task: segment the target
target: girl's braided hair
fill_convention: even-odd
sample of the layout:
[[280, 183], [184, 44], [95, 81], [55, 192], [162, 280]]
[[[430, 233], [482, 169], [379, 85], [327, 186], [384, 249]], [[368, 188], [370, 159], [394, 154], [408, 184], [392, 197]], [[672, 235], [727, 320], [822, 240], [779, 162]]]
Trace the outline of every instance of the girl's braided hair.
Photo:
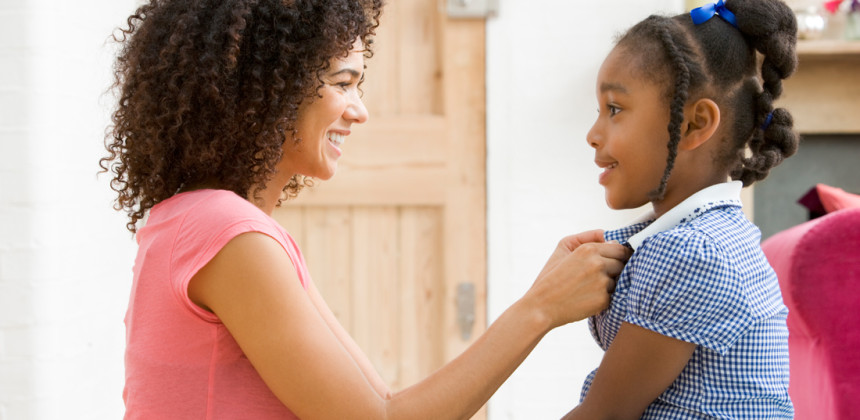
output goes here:
[[[295, 139], [297, 111], [301, 101], [316, 94], [322, 83], [320, 78], [333, 57], [347, 56], [356, 40], [363, 41], [368, 58], [371, 54], [371, 43], [381, 12], [382, 0], [151, 0], [130, 16], [116, 39], [122, 45], [115, 67], [118, 103], [106, 141], [108, 155], [100, 160], [102, 170], [112, 173], [111, 188], [119, 194], [115, 206], [129, 215], [128, 229], [134, 234], [137, 223], [154, 205], [176, 194], [184, 186], [209, 182], [244, 197], [270, 179], [280, 158], [285, 140]], [[284, 190], [289, 197], [294, 195], [308, 182], [302, 177], [294, 177]]]
[[[733, 179], [742, 181], [745, 186], [765, 178], [772, 168], [796, 152], [800, 137], [792, 130], [793, 120], [789, 112], [782, 108], [774, 109], [774, 101], [782, 94], [782, 81], [793, 73], [797, 65], [796, 48], [796, 21], [792, 10], [779, 0], [728, 0], [726, 7], [735, 15], [737, 27], [716, 16], [696, 26], [688, 13], [672, 17], [650, 16], [627, 31], [618, 41], [617, 45], [633, 53], [633, 65], [645, 77], [665, 86], [666, 101], [669, 105], [670, 115], [667, 165], [659, 187], [651, 193], [652, 198], [662, 198], [677, 154], [684, 106], [688, 100], [709, 97], [718, 104], [730, 129], [730, 145], [719, 159]], [[762, 54], [760, 72], [757, 68], [758, 53]]]

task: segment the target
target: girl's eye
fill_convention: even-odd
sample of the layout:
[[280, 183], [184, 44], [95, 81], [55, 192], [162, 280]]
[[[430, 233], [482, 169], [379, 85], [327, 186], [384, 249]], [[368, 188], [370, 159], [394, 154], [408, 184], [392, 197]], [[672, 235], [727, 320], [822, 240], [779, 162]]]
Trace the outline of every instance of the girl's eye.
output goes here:
[[[621, 111], [621, 108], [618, 106], [610, 104], [607, 104], [605, 107], [608, 112], [609, 117], [613, 117]], [[599, 115], [601, 112], [601, 108], [597, 108], [599, 109], [597, 111]]]

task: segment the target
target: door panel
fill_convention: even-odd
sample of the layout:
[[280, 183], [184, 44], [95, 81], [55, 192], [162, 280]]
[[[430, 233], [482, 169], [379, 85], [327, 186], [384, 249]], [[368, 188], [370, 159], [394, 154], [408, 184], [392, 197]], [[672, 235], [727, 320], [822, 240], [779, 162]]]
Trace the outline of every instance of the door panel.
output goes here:
[[[486, 326], [485, 311], [486, 248], [485, 237], [485, 137], [484, 20], [451, 20], [444, 15], [444, 3], [436, 0], [397, 0], [387, 4], [362, 89], [370, 115], [369, 123], [354, 127], [346, 141], [336, 177], [307, 189], [275, 211], [274, 217], [292, 234], [305, 254], [310, 273], [332, 310], [395, 391], [415, 383], [463, 351]], [[475, 289], [474, 323], [467, 331], [469, 339], [463, 339], [456, 311], [456, 292], [460, 283], [471, 283]]]

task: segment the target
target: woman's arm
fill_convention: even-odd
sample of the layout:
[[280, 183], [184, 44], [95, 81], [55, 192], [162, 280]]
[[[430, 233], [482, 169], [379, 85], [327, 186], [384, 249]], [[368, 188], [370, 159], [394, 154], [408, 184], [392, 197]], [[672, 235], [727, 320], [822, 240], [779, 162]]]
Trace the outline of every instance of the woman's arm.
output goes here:
[[311, 279], [308, 289], [308, 294], [314, 306], [319, 312], [328, 326], [353, 359], [358, 364], [359, 368], [380, 396], [387, 399], [391, 397], [391, 392], [388, 386], [383, 379], [375, 369], [370, 361], [354, 340], [348, 333], [325, 302], [312, 280]]
[[629, 323], [623, 323], [614, 340], [605, 354], [587, 394], [582, 403], [565, 416], [563, 420], [586, 419], [638, 419], [649, 405], [672, 384], [687, 364], [696, 348], [695, 344], [675, 339]]
[[416, 385], [383, 399], [375, 389], [372, 378], [363, 373], [361, 358], [354, 358], [340, 340], [302, 287], [290, 260], [279, 244], [269, 237], [258, 233], [245, 233], [231, 240], [189, 283], [189, 295], [194, 302], [218, 315], [273, 393], [300, 418], [427, 419], [467, 418], [477, 411], [522, 361], [546, 332], [555, 327], [590, 315], [608, 305], [608, 291], [614, 284], [611, 279], [619, 273], [628, 252], [618, 244], [580, 244], [582, 235], [564, 239], [545, 270], [525, 296], [510, 308], [468, 349], [456, 359]]

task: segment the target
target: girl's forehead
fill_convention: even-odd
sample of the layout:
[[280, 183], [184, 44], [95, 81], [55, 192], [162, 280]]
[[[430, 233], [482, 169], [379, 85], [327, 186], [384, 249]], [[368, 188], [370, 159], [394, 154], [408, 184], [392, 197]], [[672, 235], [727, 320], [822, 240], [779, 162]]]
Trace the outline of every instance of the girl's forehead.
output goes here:
[[657, 70], [655, 66], [651, 65], [642, 51], [623, 46], [616, 46], [607, 56], [602, 65], [600, 71], [598, 78], [607, 81], [613, 80], [619, 82], [624, 81], [625, 84], [633, 84], [654, 87], [664, 89], [669, 80], [669, 75]]
[[628, 53], [618, 48], [614, 48], [607, 56], [604, 60], [600, 68], [598, 79], [606, 81], [618, 82], [625, 79], [633, 79], [634, 73], [632, 64]]
[[655, 75], [649, 76], [648, 72], [637, 66], [638, 60], [634, 59], [629, 53], [615, 49], [607, 56], [598, 74], [596, 87], [598, 95], [611, 95], [616, 98], [624, 97], [653, 103], [665, 96], [666, 84], [662, 81], [666, 78]]
[[611, 63], [611, 65], [630, 71], [639, 70], [644, 66], [644, 59], [642, 51], [620, 45], [613, 48], [607, 56], [604, 63]]

